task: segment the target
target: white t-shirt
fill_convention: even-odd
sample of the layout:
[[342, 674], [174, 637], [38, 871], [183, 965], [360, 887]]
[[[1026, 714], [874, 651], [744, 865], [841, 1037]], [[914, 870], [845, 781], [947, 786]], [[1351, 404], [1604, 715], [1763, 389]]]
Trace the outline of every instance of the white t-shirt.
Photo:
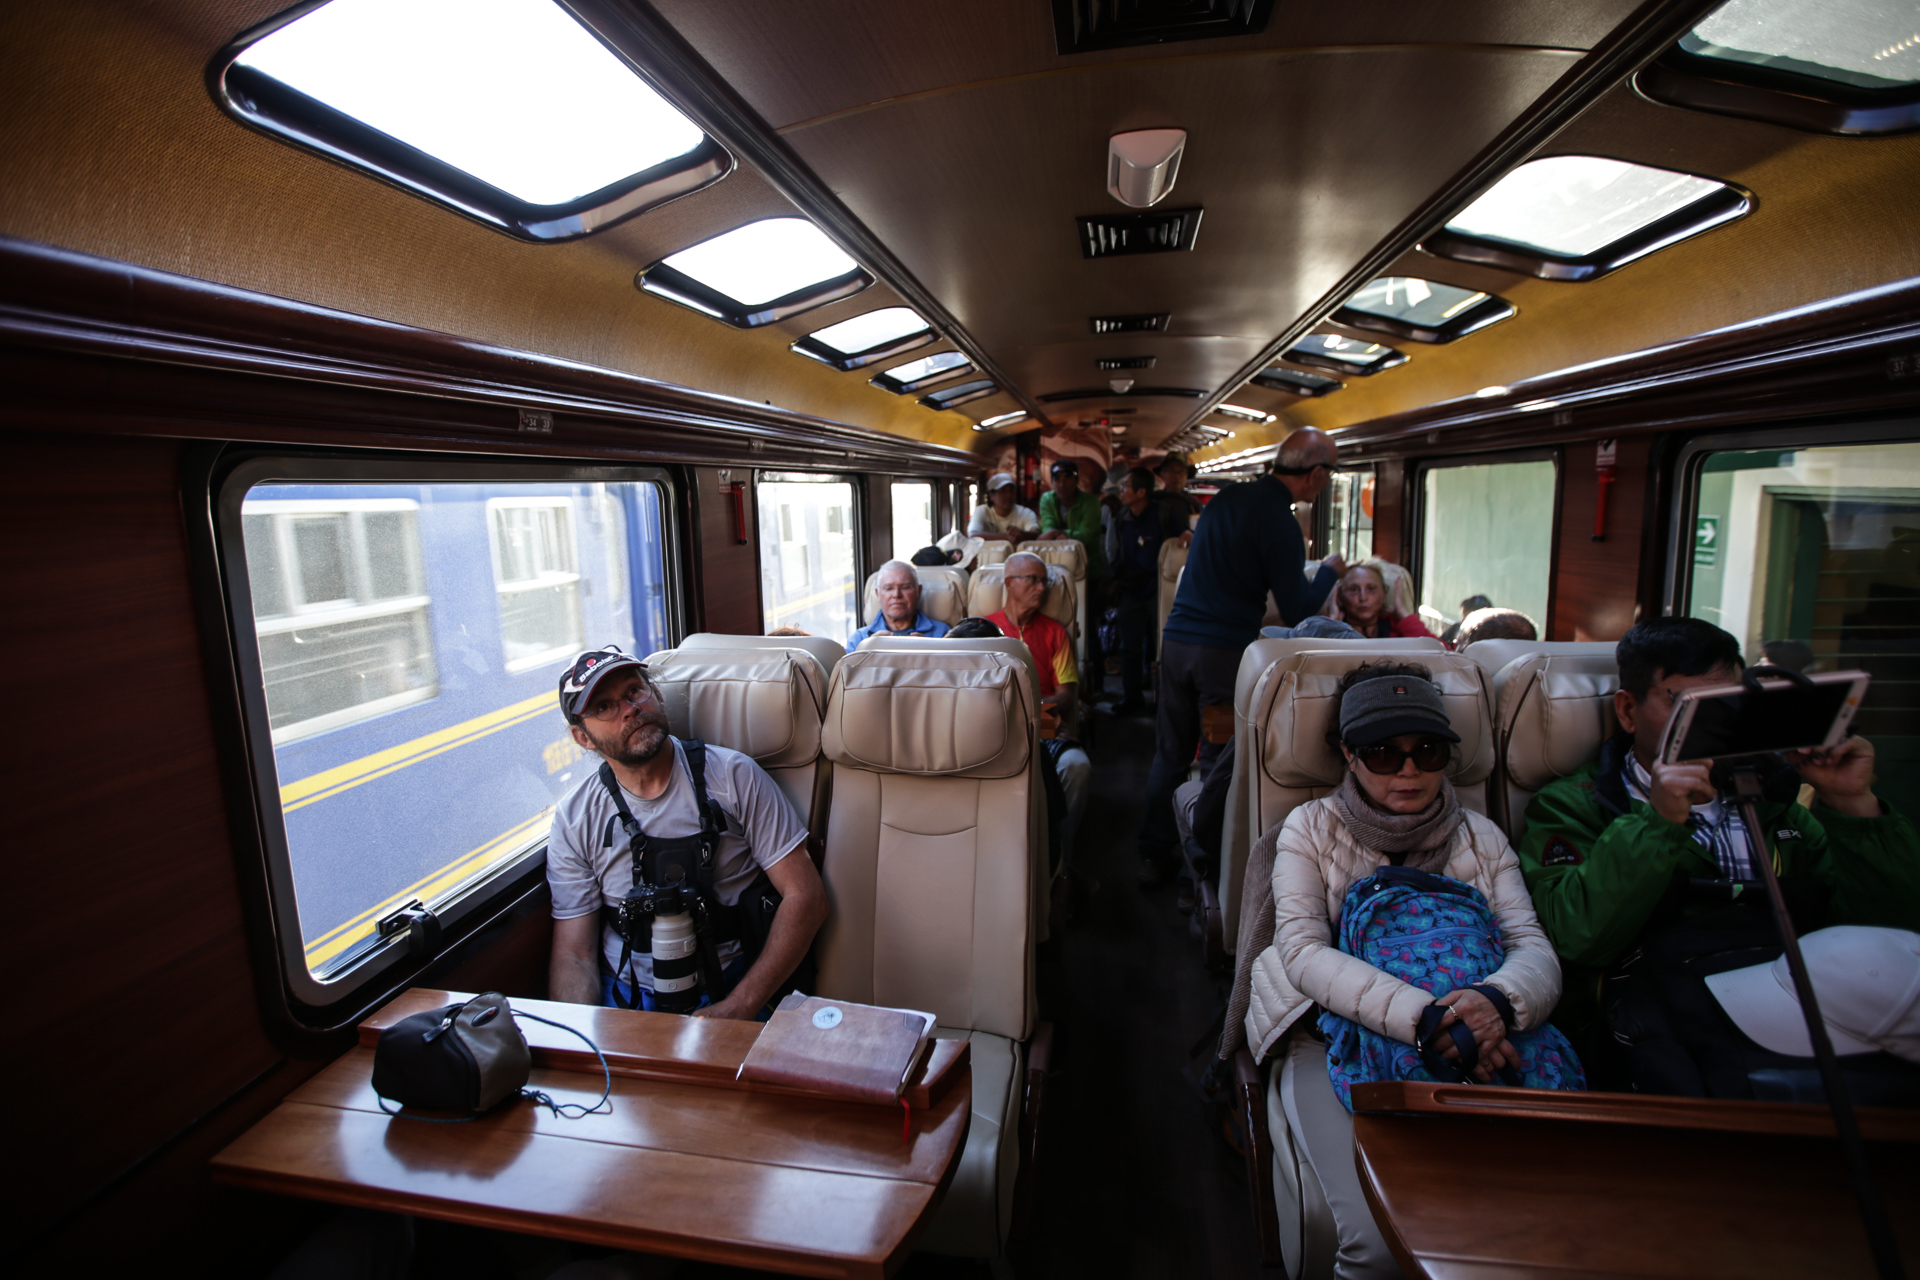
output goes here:
[[1032, 510], [1016, 504], [1007, 516], [1001, 517], [989, 503], [983, 503], [974, 509], [968, 525], [968, 536], [979, 536], [985, 534], [1002, 534], [1017, 530], [1038, 533], [1041, 522]]
[[[716, 853], [714, 889], [722, 903], [734, 904], [761, 869], [775, 864], [804, 842], [808, 833], [782, 791], [748, 755], [709, 743], [704, 751], [707, 793], [724, 828]], [[596, 768], [556, 806], [548, 847], [547, 870], [554, 919], [570, 919], [598, 912], [603, 903], [619, 904], [632, 885], [632, 865], [626, 833]], [[659, 798], [648, 801], [622, 788], [628, 809], [646, 834], [662, 839], [697, 835], [701, 829], [697, 800], [681, 743], [674, 739], [675, 766], [669, 785]], [[602, 926], [602, 939], [606, 968], [615, 969], [625, 943], [611, 927]], [[629, 961], [640, 985], [651, 989], [651, 956], [636, 952]], [[723, 965], [739, 953], [738, 943], [725, 943], [718, 952]]]

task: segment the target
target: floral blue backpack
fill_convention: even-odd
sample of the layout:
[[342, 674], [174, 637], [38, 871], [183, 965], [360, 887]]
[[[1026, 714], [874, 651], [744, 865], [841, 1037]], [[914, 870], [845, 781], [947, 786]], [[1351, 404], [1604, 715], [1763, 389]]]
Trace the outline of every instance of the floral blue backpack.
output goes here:
[[[1438, 997], [1482, 983], [1502, 965], [1505, 954], [1497, 920], [1480, 890], [1459, 880], [1398, 866], [1382, 866], [1376, 874], [1354, 883], [1343, 904], [1339, 949]], [[1317, 1025], [1328, 1040], [1328, 1068], [1336, 1094], [1351, 1111], [1351, 1089], [1354, 1084], [1398, 1079], [1452, 1083], [1469, 1082], [1477, 1053], [1471, 1034], [1458, 1022], [1451, 1030], [1461, 1058], [1449, 1063], [1432, 1044], [1444, 1010], [1430, 1009], [1416, 1030], [1419, 1046], [1401, 1043], [1330, 1012], [1322, 1012]], [[1584, 1090], [1586, 1077], [1570, 1044], [1558, 1029], [1546, 1024], [1531, 1030], [1510, 1032], [1508, 1039], [1521, 1056], [1521, 1068], [1501, 1070], [1498, 1082], [1518, 1087]]]

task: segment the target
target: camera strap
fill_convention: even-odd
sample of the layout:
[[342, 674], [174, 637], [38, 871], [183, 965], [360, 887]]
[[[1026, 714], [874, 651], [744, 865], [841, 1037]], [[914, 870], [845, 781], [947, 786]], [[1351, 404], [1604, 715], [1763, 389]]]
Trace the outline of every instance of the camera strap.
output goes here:
[[[718, 943], [731, 916], [719, 902], [713, 885], [718, 843], [723, 832], [705, 785], [705, 743], [698, 739], [677, 739], [686, 759], [702, 829], [691, 837], [651, 838], [632, 814], [610, 764], [603, 761], [596, 773], [617, 811], [608, 821], [604, 843], [611, 844], [613, 824], [617, 821], [627, 835], [631, 869], [628, 904], [632, 903], [643, 886], [656, 885], [663, 879], [662, 861], [690, 872], [700, 904], [694, 914], [704, 980], [716, 999], [719, 989]], [[639, 1008], [643, 1000], [632, 970], [632, 956], [641, 929], [629, 905], [603, 904], [602, 915], [622, 939], [622, 951], [615, 967], [614, 1001], [623, 1007]], [[623, 981], [632, 995], [632, 1003], [625, 1003], [618, 990]]]

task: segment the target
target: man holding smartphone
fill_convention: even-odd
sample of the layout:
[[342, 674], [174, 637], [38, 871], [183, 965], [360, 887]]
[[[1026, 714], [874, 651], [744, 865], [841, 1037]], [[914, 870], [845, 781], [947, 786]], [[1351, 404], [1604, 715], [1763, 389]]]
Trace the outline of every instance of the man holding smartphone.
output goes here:
[[[1566, 992], [1554, 1021], [1580, 1042], [1599, 1034], [1598, 980], [1654, 934], [1737, 899], [1758, 877], [1737, 806], [1720, 802], [1705, 762], [1663, 763], [1657, 755], [1677, 698], [1690, 689], [1738, 683], [1743, 666], [1736, 638], [1702, 619], [1666, 617], [1639, 622], [1620, 640], [1616, 653], [1622, 682], [1613, 705], [1622, 731], [1604, 745], [1599, 761], [1540, 790], [1529, 806], [1518, 854], [1536, 910], [1567, 971]], [[1874, 748], [1855, 736], [1831, 750], [1803, 753], [1787, 760], [1817, 796], [1811, 811], [1789, 800], [1760, 801], [1761, 835], [1792, 901], [1804, 904], [1809, 918], [1795, 923], [1803, 931], [1834, 924], [1867, 924], [1920, 929], [1920, 833], [1872, 793]], [[1719, 893], [1688, 892], [1699, 881], [1729, 883]]]

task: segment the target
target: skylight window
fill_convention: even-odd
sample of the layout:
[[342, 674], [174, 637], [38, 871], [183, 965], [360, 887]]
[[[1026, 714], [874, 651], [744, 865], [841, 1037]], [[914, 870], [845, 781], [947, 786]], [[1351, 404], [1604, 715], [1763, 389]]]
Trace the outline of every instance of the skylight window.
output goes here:
[[1291, 394], [1310, 397], [1322, 396], [1341, 389], [1345, 385], [1337, 379], [1276, 366], [1271, 366], [1252, 377], [1253, 383], [1265, 388]]
[[938, 390], [920, 398], [919, 403], [926, 407], [938, 410], [948, 409], [995, 393], [998, 389], [997, 385], [989, 379], [977, 379]]
[[976, 423], [974, 429], [978, 431], [986, 431], [998, 429], [1024, 420], [1029, 417], [1028, 413], [1022, 410], [994, 416]]
[[1804, 75], [1856, 88], [1875, 89], [1898, 88], [1920, 83], [1920, 14], [1912, 4], [1889, 0], [1823, 0], [1815, 6], [1796, 0], [1728, 0], [1679, 40], [1680, 49], [1697, 56]]
[[1456, 217], [1424, 247], [1437, 254], [1521, 270], [1547, 278], [1589, 279], [1749, 210], [1750, 198], [1725, 183], [1686, 174], [1595, 156], [1555, 156], [1531, 161], [1516, 168]]
[[217, 74], [216, 97], [243, 120], [370, 171], [528, 239], [557, 239], [584, 234], [718, 179], [732, 167], [732, 158], [569, 13], [550, 0], [335, 0], [237, 40]]
[[1364, 376], [1368, 376], [1405, 362], [1408, 357], [1393, 348], [1384, 345], [1332, 334], [1308, 334], [1286, 352], [1283, 358], [1292, 362]]
[[807, 219], [783, 216], [746, 224], [671, 255], [643, 270], [635, 281], [641, 288], [678, 301], [741, 328], [759, 327], [860, 292], [874, 279]]
[[896, 394], [914, 394], [929, 386], [971, 372], [974, 366], [964, 353], [950, 351], [938, 353], [891, 368], [872, 379], [873, 384]]
[[1419, 278], [1407, 277], [1380, 277], [1358, 291], [1333, 317], [1338, 324], [1391, 334], [1408, 340], [1431, 343], [1447, 342], [1514, 314], [1513, 306], [1491, 295]]
[[845, 370], [855, 369], [935, 341], [937, 336], [917, 312], [905, 307], [890, 307], [869, 312], [813, 332], [793, 345], [793, 350]]

